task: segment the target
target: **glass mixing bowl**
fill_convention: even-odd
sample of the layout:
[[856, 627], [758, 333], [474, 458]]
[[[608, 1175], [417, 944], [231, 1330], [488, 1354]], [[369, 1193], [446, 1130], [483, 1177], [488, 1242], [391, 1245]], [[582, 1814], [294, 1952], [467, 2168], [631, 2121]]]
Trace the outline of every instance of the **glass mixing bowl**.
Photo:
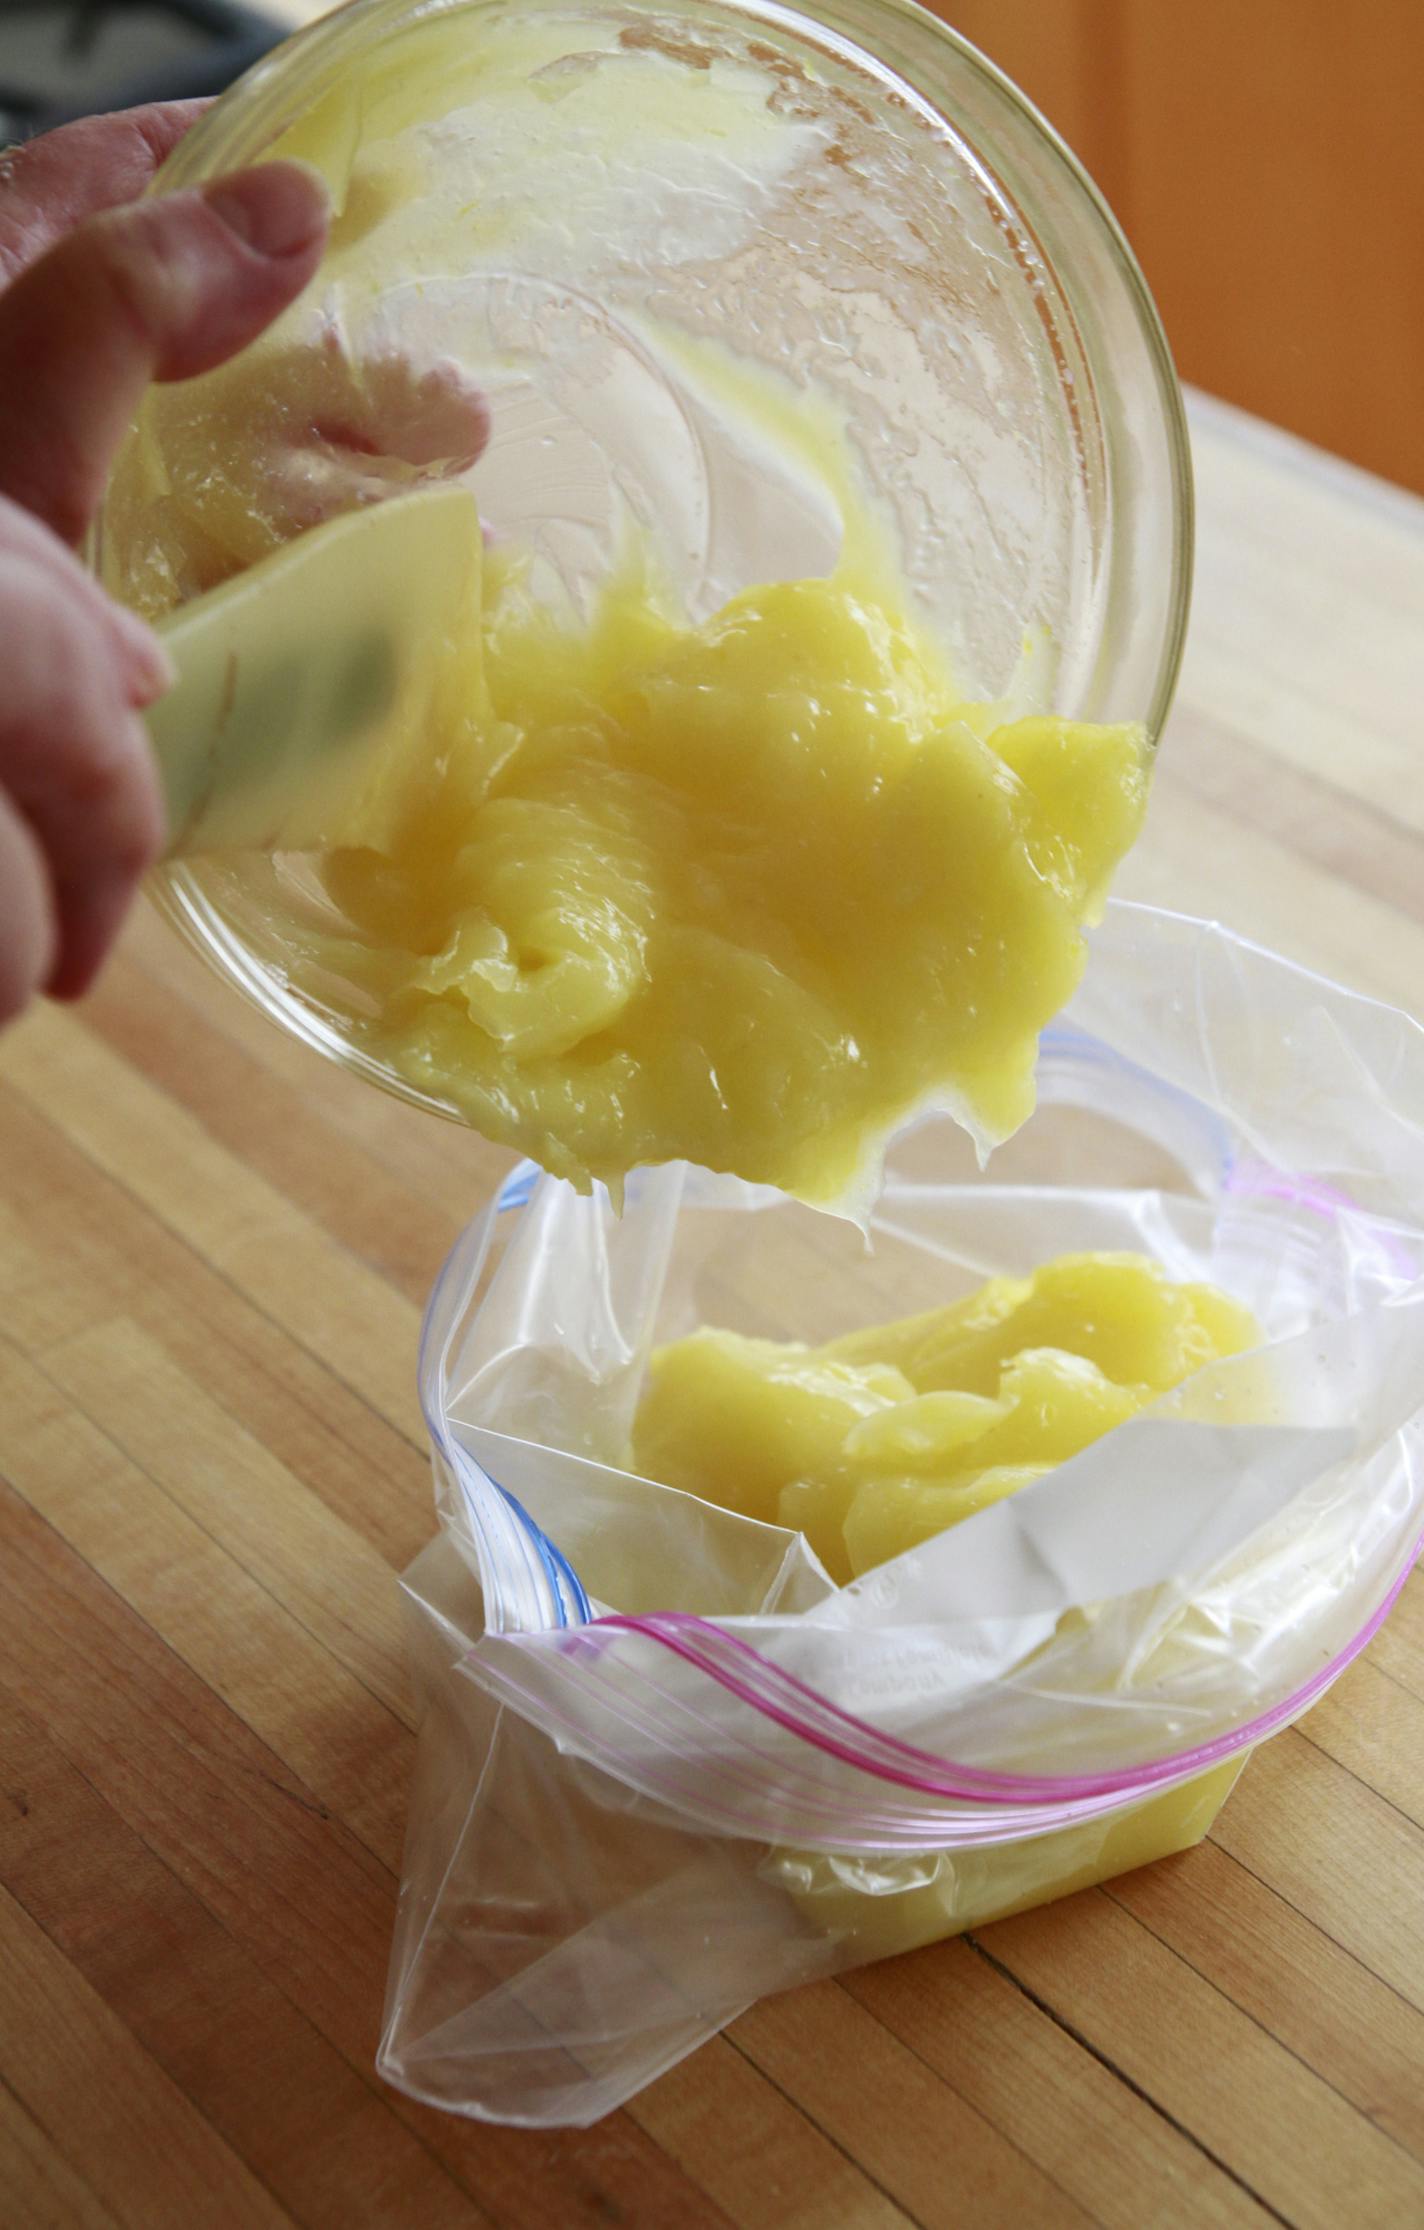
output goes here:
[[[1191, 539], [1190, 469], [1180, 395], [1153, 302], [1118, 227], [1085, 173], [1025, 99], [974, 50], [908, 0], [823, 0], [816, 16], [762, 0], [358, 0], [275, 51], [202, 118], [163, 170], [161, 192], [270, 156], [299, 154], [327, 176], [337, 215], [322, 272], [246, 363], [254, 381], [325, 349], [357, 365], [401, 352], [422, 373], [453, 363], [490, 398], [493, 439], [470, 477], [488, 531], [529, 554], [533, 591], [587, 609], [635, 526], [693, 621], [751, 584], [830, 571], [841, 520], [827, 458], [885, 530], [906, 584], [968, 695], [1090, 720], [1142, 720], [1156, 737], [1175, 683], [1187, 611]], [[166, 866], [155, 879], [159, 903], [211, 963], [287, 1029], [403, 1096], [450, 1114], [352, 1044], [351, 993], [293, 959], [343, 927], [308, 860], [237, 855]], [[219, 374], [150, 392], [111, 485], [94, 554], [114, 591], [154, 615], [195, 591], [157, 529], [177, 473], [223, 469], [222, 445], [243, 439]]]

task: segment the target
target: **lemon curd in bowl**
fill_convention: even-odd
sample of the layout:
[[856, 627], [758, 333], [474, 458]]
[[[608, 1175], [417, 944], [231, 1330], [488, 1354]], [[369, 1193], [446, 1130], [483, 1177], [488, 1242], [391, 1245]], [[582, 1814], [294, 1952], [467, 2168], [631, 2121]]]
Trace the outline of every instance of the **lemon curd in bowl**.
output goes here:
[[412, 8], [365, 0], [284, 47], [201, 122], [163, 175], [165, 189], [265, 155], [297, 154], [325, 172], [337, 207], [330, 250], [308, 295], [238, 364], [148, 398], [105, 505], [99, 561], [119, 594], [156, 616], [256, 561], [340, 488], [342, 457], [323, 388], [439, 400], [452, 387], [486, 397], [493, 435], [483, 456], [365, 457], [355, 501], [430, 476], [466, 475], [492, 539], [483, 607], [457, 651], [464, 687], [386, 850], [206, 857], [164, 870], [161, 899], [211, 960], [287, 1027], [386, 1085], [523, 1149], [576, 1183], [683, 1156], [838, 1205], [866, 1197], [884, 1135], [920, 1104], [947, 1104], [987, 1147], [1029, 1113], [1036, 1035], [1078, 980], [1082, 930], [1139, 823], [1185, 615], [1188, 492], [1178, 397], [1154, 315], [1117, 231], [1072, 160], [1001, 78], [917, 9], [585, 6]]

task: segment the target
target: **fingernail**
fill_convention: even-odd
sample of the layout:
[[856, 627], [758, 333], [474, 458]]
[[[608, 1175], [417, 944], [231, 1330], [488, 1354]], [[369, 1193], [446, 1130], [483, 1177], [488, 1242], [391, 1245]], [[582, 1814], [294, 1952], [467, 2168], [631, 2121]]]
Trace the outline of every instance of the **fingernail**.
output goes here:
[[177, 673], [165, 646], [146, 623], [125, 608], [115, 606], [116, 622], [129, 658], [128, 685], [130, 700], [135, 709], [141, 709], [154, 702], [172, 687]]
[[308, 248], [323, 234], [329, 210], [329, 199], [324, 182], [315, 170], [292, 160], [262, 165], [219, 181], [203, 190], [209, 207], [242, 242], [257, 253], [272, 259], [288, 258]]

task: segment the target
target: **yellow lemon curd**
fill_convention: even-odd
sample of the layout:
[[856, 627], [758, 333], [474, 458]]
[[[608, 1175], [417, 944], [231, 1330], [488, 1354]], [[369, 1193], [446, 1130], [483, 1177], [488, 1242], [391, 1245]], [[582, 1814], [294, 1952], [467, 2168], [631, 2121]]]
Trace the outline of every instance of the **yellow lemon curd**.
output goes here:
[[[840, 405], [648, 312], [634, 338], [675, 392], [751, 432], [789, 506], [832, 521], [826, 577], [752, 586], [698, 625], [651, 581], [677, 542], [625, 506], [618, 523], [631, 554], [589, 610], [542, 608], [501, 558], [472, 604], [448, 716], [430, 736], [394, 833], [304, 862], [288, 879], [197, 867], [198, 882], [265, 896], [272, 949], [298, 997], [380, 1068], [581, 1187], [679, 1157], [775, 1185], [816, 1205], [860, 1208], [874, 1191], [881, 1142], [917, 1106], [947, 1106], [987, 1150], [1031, 1113], [1036, 1037], [1077, 985], [1090, 923], [1146, 807], [1150, 755], [1142, 728], [1031, 717], [1036, 642], [1001, 705], [969, 702], [914, 611]], [[152, 617], [240, 572], [331, 511], [466, 465], [477, 446], [473, 389], [490, 383], [498, 446], [503, 369], [479, 305], [513, 273], [563, 285], [571, 208], [588, 238], [622, 240], [630, 206], [659, 225], [714, 208], [736, 230], [806, 162], [824, 170], [816, 118], [793, 113], [757, 58], [691, 56], [591, 19], [571, 70], [567, 24], [514, 15], [472, 33], [463, 16], [410, 25], [343, 73], [269, 149], [315, 162], [331, 183], [336, 217], [318, 288], [240, 359], [200, 379], [151, 391], [106, 504], [105, 562], [116, 590]]]
[[590, 627], [559, 623], [515, 599], [512, 618], [494, 601], [466, 687], [471, 716], [449, 737], [389, 848], [329, 855], [321, 879], [352, 931], [322, 953], [322, 970], [349, 985], [359, 1041], [385, 1066], [578, 1186], [680, 1157], [832, 1206], [866, 1195], [882, 1139], [921, 1103], [948, 1104], [985, 1147], [1009, 1135], [1032, 1110], [1037, 1034], [1075, 989], [1085, 958], [1081, 932], [1142, 820], [1149, 772], [1142, 730], [1033, 717], [999, 725], [991, 709], [961, 702], [930, 645], [893, 602], [842, 576], [752, 589], [699, 629], [676, 625], [642, 587], [614, 586]]
[[1246, 1762], [1247, 1753], [1240, 1753], [1134, 1807], [1016, 1841], [938, 1851], [865, 1855], [773, 1847], [760, 1864], [760, 1874], [791, 1895], [803, 1918], [817, 1932], [835, 1938], [842, 1963], [856, 1965], [903, 1953], [1075, 1893], [1191, 1847], [1205, 1836]]
[[[802, 1529], [831, 1576], [842, 1584], [1036, 1479], [1211, 1361], [1254, 1347], [1261, 1336], [1248, 1310], [1210, 1285], [1174, 1283], [1146, 1257], [1100, 1253], [1057, 1258], [1028, 1278], [995, 1278], [962, 1302], [810, 1348], [703, 1329], [656, 1352], [634, 1426], [631, 1461], [639, 1472], [750, 1516]], [[808, 1925], [836, 1939], [843, 1961], [854, 1964], [892, 1955], [1039, 1905], [1192, 1846], [1206, 1833], [1244, 1764], [1244, 1753], [1128, 1809], [1021, 1840], [962, 1849], [862, 1855], [773, 1846], [761, 1862], [760, 1873], [790, 1895]]]
[[1212, 1360], [1245, 1351], [1261, 1336], [1248, 1310], [1211, 1286], [1173, 1283], [1151, 1259], [1129, 1254], [1086, 1254], [1055, 1259], [1027, 1279], [996, 1278], [957, 1304], [810, 1348], [704, 1328], [655, 1353], [633, 1429], [632, 1463], [637, 1472], [753, 1517], [803, 1532], [829, 1574], [841, 1584], [950, 1527], [1063, 1462]]
[[[283, 918], [277, 884], [269, 910], [288, 978], [384, 1071], [585, 1190], [595, 1178], [615, 1189], [634, 1166], [682, 1159], [772, 1185], [818, 1206], [859, 1208], [873, 1195], [883, 1140], [921, 1105], [948, 1107], [987, 1152], [1032, 1112], [1037, 1036], [1077, 987], [1090, 923], [1145, 814], [1151, 756], [1143, 728], [1021, 716], [964, 697], [910, 604], [869, 510], [855, 499], [841, 434], [815, 420], [818, 457], [843, 525], [842, 561], [830, 576], [752, 587], [693, 627], [658, 588], [637, 538], [585, 617], [535, 600], [516, 552], [487, 559], [447, 648], [428, 731], [383, 783], [380, 829], [310, 862], [332, 915]], [[258, 375], [250, 370], [165, 434], [168, 496], [127, 500], [149, 524], [126, 589], [146, 609], [162, 609], [155, 581], [226, 579], [267, 552], [275, 527], [246, 481], [197, 471], [195, 457], [242, 449], [229, 419]], [[757, 388], [741, 399], [795, 451], [799, 434], [785, 402]], [[407, 600], [452, 601], [432, 537], [429, 580], [401, 583]]]

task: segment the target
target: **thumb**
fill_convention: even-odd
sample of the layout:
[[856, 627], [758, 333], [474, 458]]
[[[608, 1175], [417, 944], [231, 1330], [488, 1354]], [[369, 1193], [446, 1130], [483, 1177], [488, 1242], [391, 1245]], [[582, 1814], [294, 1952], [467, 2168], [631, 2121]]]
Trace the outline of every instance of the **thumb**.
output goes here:
[[0, 385], [9, 425], [24, 435], [0, 447], [0, 492], [24, 506], [72, 545], [82, 537], [99, 502], [112, 461], [150, 380], [186, 379], [221, 364], [252, 340], [296, 297], [316, 269], [324, 242], [328, 204], [320, 180], [301, 165], [274, 162], [217, 181], [207, 187], [130, 205], [84, 223], [36, 262], [0, 298]]

